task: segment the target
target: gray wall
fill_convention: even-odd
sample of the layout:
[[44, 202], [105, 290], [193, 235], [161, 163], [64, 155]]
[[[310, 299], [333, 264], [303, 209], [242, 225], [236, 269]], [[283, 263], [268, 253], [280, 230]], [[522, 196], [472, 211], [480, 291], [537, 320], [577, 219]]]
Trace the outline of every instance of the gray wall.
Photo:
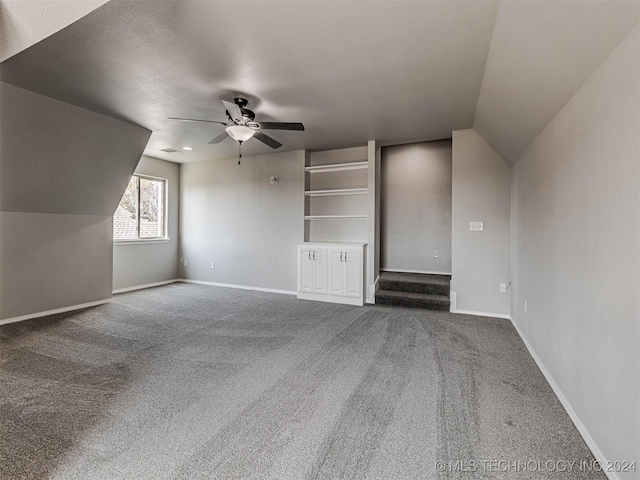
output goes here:
[[[456, 293], [457, 309], [461, 310], [509, 316], [510, 312], [510, 294], [499, 292], [499, 283], [510, 283], [510, 201], [511, 168], [474, 129], [453, 131], [452, 239], [452, 275], [451, 290]], [[480, 232], [471, 232], [468, 227], [471, 221], [484, 221], [484, 230]]]
[[51, 214], [1, 211], [0, 219], [0, 320], [4, 320], [111, 298], [111, 243], [112, 225], [111, 216]]
[[[514, 303], [512, 314], [516, 323], [583, 427], [582, 431], [607, 460], [640, 461], [640, 164], [640, 51], [639, 26], [611, 55], [526, 150], [515, 166], [516, 209]], [[620, 474], [619, 478], [637, 478], [637, 473]]]
[[0, 87], [0, 115], [2, 119], [0, 140], [0, 319], [9, 319], [111, 298], [112, 287], [112, 248], [111, 217], [150, 135], [144, 128], [90, 112], [1, 82]]
[[[181, 258], [188, 260], [188, 267], [180, 267], [180, 278], [291, 291], [296, 291], [296, 244], [304, 240], [304, 173], [305, 151], [296, 151], [243, 158], [240, 166], [236, 159], [182, 165], [180, 214], [181, 232]], [[269, 176], [279, 176], [279, 183], [272, 186], [269, 182]], [[216, 262], [216, 270], [211, 269], [211, 262]]]
[[178, 277], [179, 213], [180, 170], [179, 164], [144, 156], [143, 155], [134, 173], [167, 179], [167, 185], [168, 209], [167, 213], [168, 225], [168, 241], [135, 244], [117, 243], [113, 245], [113, 289], [116, 290], [176, 279]]
[[[382, 147], [380, 216], [381, 226], [381, 269], [443, 273], [451, 273], [452, 146], [450, 140], [435, 141], [386, 147]], [[438, 250], [438, 258], [434, 257], [434, 250]]]

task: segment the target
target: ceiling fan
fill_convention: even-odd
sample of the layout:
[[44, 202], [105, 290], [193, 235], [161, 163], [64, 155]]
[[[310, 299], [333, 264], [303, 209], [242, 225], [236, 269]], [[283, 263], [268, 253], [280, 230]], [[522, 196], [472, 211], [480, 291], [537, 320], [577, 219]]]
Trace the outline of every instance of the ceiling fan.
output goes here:
[[226, 110], [227, 118], [227, 122], [186, 118], [170, 117], [167, 119], [194, 122], [214, 123], [225, 125], [225, 131], [210, 141], [209, 144], [216, 144], [229, 137], [237, 141], [241, 144], [251, 138], [255, 138], [274, 149], [281, 147], [281, 143], [261, 131], [269, 129], [276, 130], [305, 131], [303, 123], [283, 122], [255, 122], [255, 116], [254, 112], [246, 108], [249, 101], [241, 97], [236, 97], [232, 103], [224, 100], [222, 102]]

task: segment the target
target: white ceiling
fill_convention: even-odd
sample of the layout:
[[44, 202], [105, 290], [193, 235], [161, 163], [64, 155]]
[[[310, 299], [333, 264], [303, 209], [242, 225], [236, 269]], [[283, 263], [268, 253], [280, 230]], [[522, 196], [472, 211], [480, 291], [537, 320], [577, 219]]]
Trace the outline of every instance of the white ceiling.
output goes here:
[[37, 1], [15, 0], [0, 0], [0, 62], [5, 60], [76, 21], [109, 0], [57, 0]]
[[[112, 0], [80, 20], [1, 64], [1, 80], [89, 109], [139, 124], [154, 131], [145, 154], [183, 163], [237, 156], [237, 144], [228, 139], [215, 146], [206, 143], [222, 131], [222, 126], [169, 121], [168, 115], [222, 120], [226, 117], [220, 99], [230, 100], [239, 93], [247, 97], [258, 121], [292, 121], [305, 123], [306, 132], [266, 131], [284, 145], [280, 150], [317, 150], [359, 145], [373, 139], [389, 144], [451, 137], [451, 130], [475, 127], [508, 158], [515, 159], [613, 49], [639, 22], [638, 1], [615, 2], [565, 1], [546, 2], [446, 1], [396, 2], [287, 2], [267, 1], [251, 2]], [[266, 154], [272, 150], [255, 139], [243, 145], [243, 154]], [[194, 151], [167, 155], [159, 150], [168, 147], [179, 149], [188, 144]]]

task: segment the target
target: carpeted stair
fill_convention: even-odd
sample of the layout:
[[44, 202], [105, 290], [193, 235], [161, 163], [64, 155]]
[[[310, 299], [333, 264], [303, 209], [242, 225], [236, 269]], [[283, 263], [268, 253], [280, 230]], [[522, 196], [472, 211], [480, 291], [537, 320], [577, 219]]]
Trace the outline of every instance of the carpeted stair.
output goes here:
[[431, 310], [450, 311], [450, 275], [434, 275], [407, 273], [383, 272], [380, 277], [378, 290], [375, 296], [377, 304], [422, 308]]

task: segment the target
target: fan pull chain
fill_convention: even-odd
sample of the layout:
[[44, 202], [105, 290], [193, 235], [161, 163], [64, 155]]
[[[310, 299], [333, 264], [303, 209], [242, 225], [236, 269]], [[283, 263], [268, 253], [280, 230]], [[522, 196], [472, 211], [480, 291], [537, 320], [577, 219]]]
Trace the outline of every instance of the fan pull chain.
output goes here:
[[242, 164], [241, 163], [242, 154], [241, 151], [241, 147], [243, 142], [241, 141], [239, 141], [239, 154], [238, 165]]

